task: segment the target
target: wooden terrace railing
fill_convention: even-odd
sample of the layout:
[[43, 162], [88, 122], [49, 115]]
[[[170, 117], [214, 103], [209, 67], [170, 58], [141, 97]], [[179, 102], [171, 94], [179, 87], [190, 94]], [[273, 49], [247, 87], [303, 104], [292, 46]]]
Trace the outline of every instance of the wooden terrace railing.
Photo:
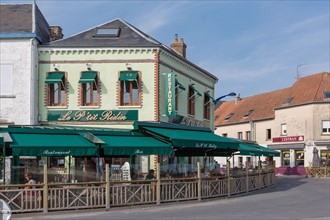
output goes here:
[[309, 177], [330, 177], [330, 166], [325, 166], [321, 167], [307, 167], [305, 168], [306, 172], [306, 176]]

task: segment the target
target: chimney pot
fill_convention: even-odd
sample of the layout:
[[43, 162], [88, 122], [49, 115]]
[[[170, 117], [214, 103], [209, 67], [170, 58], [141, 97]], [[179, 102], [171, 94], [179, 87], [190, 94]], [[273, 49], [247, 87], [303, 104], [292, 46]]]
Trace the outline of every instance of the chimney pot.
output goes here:
[[183, 57], [186, 58], [186, 50], [187, 46], [184, 42], [183, 38], [180, 38], [180, 43], [178, 40], [178, 36], [176, 33], [174, 41], [170, 46], [171, 48], [172, 49], [177, 53]]
[[50, 26], [49, 31], [50, 29], [50, 41], [53, 41], [58, 40], [63, 38], [62, 28], [59, 26]]

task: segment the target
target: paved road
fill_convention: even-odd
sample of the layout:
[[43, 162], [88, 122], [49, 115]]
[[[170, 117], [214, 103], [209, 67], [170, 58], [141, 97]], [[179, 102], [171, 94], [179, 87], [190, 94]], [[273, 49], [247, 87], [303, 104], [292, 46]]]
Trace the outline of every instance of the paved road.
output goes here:
[[42, 213], [34, 214], [14, 215], [13, 219], [73, 219], [81, 220], [86, 219], [136, 220], [154, 220], [158, 219], [165, 220], [172, 220], [176, 219], [183, 220], [191, 220], [234, 219], [254, 220], [259, 219], [311, 219], [330, 220], [330, 179], [311, 179], [299, 177], [279, 177], [277, 185], [271, 188], [256, 192], [240, 197], [235, 197], [228, 199], [220, 199], [198, 202], [178, 203], [163, 204], [160, 206], [147, 206], [119, 208], [112, 208], [107, 212], [100, 210], [87, 211], [85, 210], [81, 211], [51, 212], [46, 215]]

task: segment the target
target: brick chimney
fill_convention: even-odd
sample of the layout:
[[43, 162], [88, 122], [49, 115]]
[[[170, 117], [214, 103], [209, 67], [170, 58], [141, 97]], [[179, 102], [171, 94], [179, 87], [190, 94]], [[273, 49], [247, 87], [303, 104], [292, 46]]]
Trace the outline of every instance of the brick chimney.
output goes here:
[[50, 41], [53, 41], [58, 40], [63, 38], [62, 28], [59, 26], [50, 26], [49, 31], [50, 29]]
[[172, 49], [177, 53], [185, 58], [186, 58], [186, 51], [187, 45], [184, 43], [183, 38], [180, 38], [180, 41], [178, 41], [178, 34], [176, 34], [175, 37], [174, 42], [170, 45], [171, 49]]

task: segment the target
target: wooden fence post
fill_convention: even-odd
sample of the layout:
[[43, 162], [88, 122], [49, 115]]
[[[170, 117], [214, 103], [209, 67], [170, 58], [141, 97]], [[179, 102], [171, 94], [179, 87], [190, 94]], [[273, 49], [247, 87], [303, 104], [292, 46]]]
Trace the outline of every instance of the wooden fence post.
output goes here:
[[200, 162], [197, 162], [197, 171], [198, 183], [197, 187], [198, 193], [198, 201], [201, 201], [201, 177], [200, 166]]
[[261, 162], [259, 159], [258, 164], [258, 176], [259, 190], [261, 187]]
[[230, 174], [230, 162], [228, 159], [227, 164], [227, 179], [228, 177], [227, 182], [227, 191], [228, 197], [230, 197], [231, 189], [231, 184], [230, 177], [231, 179]]
[[110, 179], [109, 164], [106, 164], [105, 168], [106, 174], [106, 210], [109, 210], [110, 208]]
[[160, 185], [161, 187], [160, 180], [160, 164], [158, 161], [157, 166], [157, 182], [156, 195], [156, 199], [157, 203], [155, 204], [160, 205], [161, 196], [161, 192]]
[[249, 190], [249, 165], [248, 161], [245, 162], [246, 172], [246, 191], [248, 194]]
[[47, 164], [44, 164], [43, 171], [44, 169], [43, 182], [44, 182], [43, 189], [43, 211], [44, 213], [48, 213], [48, 179], [47, 168]]
[[267, 180], [267, 187], [269, 187], [270, 183], [270, 171], [269, 167], [270, 165], [269, 161], [267, 161], [266, 166]]

